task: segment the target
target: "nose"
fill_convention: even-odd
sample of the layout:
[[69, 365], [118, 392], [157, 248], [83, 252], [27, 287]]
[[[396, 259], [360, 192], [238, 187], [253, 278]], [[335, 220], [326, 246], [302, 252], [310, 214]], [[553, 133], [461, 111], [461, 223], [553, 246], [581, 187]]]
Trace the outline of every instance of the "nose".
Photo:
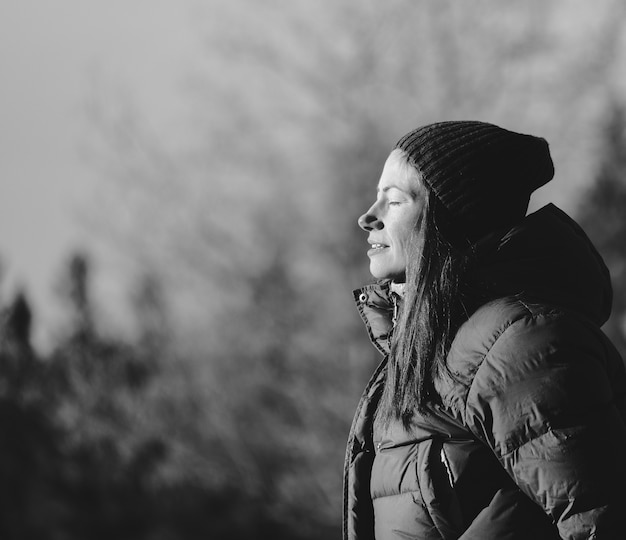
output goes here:
[[372, 211], [371, 207], [365, 214], [361, 215], [358, 219], [358, 224], [361, 229], [368, 232], [374, 230], [379, 230], [383, 228], [383, 223], [378, 218]]

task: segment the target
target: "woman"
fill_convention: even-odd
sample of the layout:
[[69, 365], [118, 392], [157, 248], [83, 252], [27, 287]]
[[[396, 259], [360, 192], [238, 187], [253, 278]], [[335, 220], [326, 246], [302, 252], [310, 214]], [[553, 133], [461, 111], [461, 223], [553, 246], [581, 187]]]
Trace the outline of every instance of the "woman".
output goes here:
[[608, 271], [598, 253], [578, 225], [552, 204], [525, 217], [531, 192], [551, 180], [554, 170], [546, 140], [479, 122], [446, 122], [422, 127], [402, 137], [385, 163], [374, 203], [358, 222], [368, 236], [370, 269], [377, 282], [355, 292], [358, 308], [373, 343], [385, 357], [364, 391], [351, 428], [346, 457], [344, 484], [344, 538], [351, 540], [432, 539], [626, 539], [626, 375], [621, 357], [599, 328], [610, 315], [612, 293]]

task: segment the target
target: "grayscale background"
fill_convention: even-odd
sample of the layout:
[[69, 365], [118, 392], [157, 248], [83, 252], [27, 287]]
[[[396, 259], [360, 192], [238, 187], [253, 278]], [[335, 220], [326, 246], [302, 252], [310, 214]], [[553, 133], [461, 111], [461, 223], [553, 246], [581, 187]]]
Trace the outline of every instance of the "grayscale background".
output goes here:
[[352, 412], [377, 358], [353, 306], [351, 290], [369, 281], [365, 239], [355, 222], [372, 199], [383, 162], [397, 138], [413, 128], [438, 120], [477, 119], [547, 138], [556, 164], [556, 178], [532, 197], [532, 210], [552, 201], [583, 224], [610, 266], [615, 290], [614, 315], [605, 328], [622, 351], [626, 349], [626, 4], [620, 0], [497, 1], [370, 0], [0, 0], [0, 537], [19, 539], [340, 539], [343, 452]]

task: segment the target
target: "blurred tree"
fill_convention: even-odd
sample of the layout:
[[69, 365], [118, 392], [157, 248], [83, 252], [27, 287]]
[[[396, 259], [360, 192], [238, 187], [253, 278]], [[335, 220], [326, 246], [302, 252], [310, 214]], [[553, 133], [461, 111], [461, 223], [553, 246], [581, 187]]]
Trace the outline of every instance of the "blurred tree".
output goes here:
[[14, 341], [22, 347], [27, 349], [31, 348], [30, 336], [31, 334], [31, 325], [32, 313], [24, 292], [19, 292], [16, 297], [12, 305], [9, 309], [6, 325], [7, 338]]
[[79, 341], [85, 341], [91, 339], [94, 333], [93, 322], [93, 310], [90, 287], [91, 281], [89, 256], [84, 252], [78, 250], [69, 257], [65, 271], [60, 282], [59, 291], [61, 300], [66, 304], [69, 316], [69, 326], [74, 333], [73, 338]]
[[580, 222], [602, 255], [610, 271], [613, 285], [613, 314], [605, 326], [606, 331], [618, 348], [626, 362], [626, 215], [624, 211], [626, 207], [626, 109], [623, 103], [612, 103], [607, 107], [608, 111], [599, 166], [595, 182], [582, 200], [580, 208]]
[[134, 447], [143, 445], [142, 439], [145, 435], [133, 425], [133, 418], [140, 408], [142, 390], [148, 385], [158, 363], [157, 350], [151, 347], [150, 354], [142, 352], [143, 342], [127, 343], [116, 337], [102, 336], [93, 314], [97, 311], [90, 294], [91, 286], [88, 258], [85, 253], [75, 253], [70, 257], [63, 279], [66, 304], [69, 310], [71, 323], [51, 353], [49, 363], [55, 375], [53, 381], [60, 386], [57, 390], [56, 400], [59, 421], [78, 443], [89, 444], [103, 442], [111, 445], [121, 455], [131, 456]]
[[58, 434], [49, 415], [51, 405], [46, 384], [48, 380], [46, 368], [30, 344], [32, 313], [26, 291], [18, 291], [9, 305], [0, 305], [1, 318], [0, 327], [0, 423], [2, 430], [0, 441], [0, 538], [55, 538], [55, 534], [48, 535], [49, 530], [57, 528], [62, 518], [62, 512], [54, 497], [50, 496], [52, 486], [58, 478], [58, 469], [53, 465], [59, 455]]
[[[138, 317], [146, 318], [135, 323], [141, 330], [134, 342], [123, 342], [111, 337], [104, 338], [99, 329], [98, 310], [90, 296], [90, 275], [83, 263], [87, 256], [74, 254], [66, 267], [64, 300], [72, 322], [48, 359], [40, 360], [28, 341], [31, 313], [25, 293], [19, 292], [9, 308], [0, 307], [4, 314], [0, 328], [0, 420], [4, 435], [0, 440], [0, 537], [22, 539], [87, 539], [212, 538], [250, 539], [259, 538], [305, 538], [268, 514], [262, 504], [241, 486], [216, 486], [197, 480], [194, 465], [178, 462], [176, 434], [186, 421], [196, 435], [204, 432], [184, 393], [170, 390], [182, 373], [172, 369], [169, 344], [164, 342], [168, 332], [168, 306], [155, 275], [140, 280], [138, 290], [131, 297]], [[24, 377], [22, 372], [24, 366], [31, 366]]]
[[9, 394], [19, 396], [23, 393], [34, 368], [35, 359], [30, 340], [31, 323], [32, 313], [24, 291], [20, 291], [16, 295], [11, 305], [5, 309], [2, 326], [0, 333], [2, 344], [2, 351], [0, 357], [2, 376], [2, 383], [5, 395]]
[[48, 385], [52, 394], [48, 408], [61, 439], [63, 452], [59, 461], [63, 467], [57, 487], [66, 513], [64, 532], [72, 538], [145, 538], [153, 529], [153, 519], [149, 517], [154, 503], [149, 487], [156, 477], [158, 468], [167, 456], [166, 430], [156, 430], [150, 419], [150, 385], [158, 364], [156, 349], [144, 350], [144, 342], [128, 343], [116, 337], [102, 336], [96, 315], [98, 311], [92, 298], [89, 258], [86, 253], [75, 253], [70, 257], [61, 281], [64, 302], [69, 312], [70, 325], [59, 339], [47, 362], [49, 369]]
[[169, 315], [162, 283], [155, 273], [148, 273], [141, 278], [132, 294], [132, 305], [134, 312], [134, 316], [139, 325], [138, 336], [140, 347], [148, 352], [156, 354], [168, 346], [171, 335], [171, 324], [168, 319]]

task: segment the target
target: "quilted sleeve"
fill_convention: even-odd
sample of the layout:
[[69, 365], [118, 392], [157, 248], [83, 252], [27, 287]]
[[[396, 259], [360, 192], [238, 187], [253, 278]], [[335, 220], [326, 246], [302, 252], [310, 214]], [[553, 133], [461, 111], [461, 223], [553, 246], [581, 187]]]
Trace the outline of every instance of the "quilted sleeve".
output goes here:
[[556, 525], [563, 539], [619, 539], [626, 529], [626, 426], [622, 415], [626, 377], [621, 359], [611, 351], [609, 342], [600, 331], [589, 322], [568, 314], [554, 313], [530, 315], [511, 323], [492, 345], [477, 371], [467, 396], [465, 411], [467, 424], [474, 433], [491, 447], [505, 469], [524, 493], [544, 509]]

